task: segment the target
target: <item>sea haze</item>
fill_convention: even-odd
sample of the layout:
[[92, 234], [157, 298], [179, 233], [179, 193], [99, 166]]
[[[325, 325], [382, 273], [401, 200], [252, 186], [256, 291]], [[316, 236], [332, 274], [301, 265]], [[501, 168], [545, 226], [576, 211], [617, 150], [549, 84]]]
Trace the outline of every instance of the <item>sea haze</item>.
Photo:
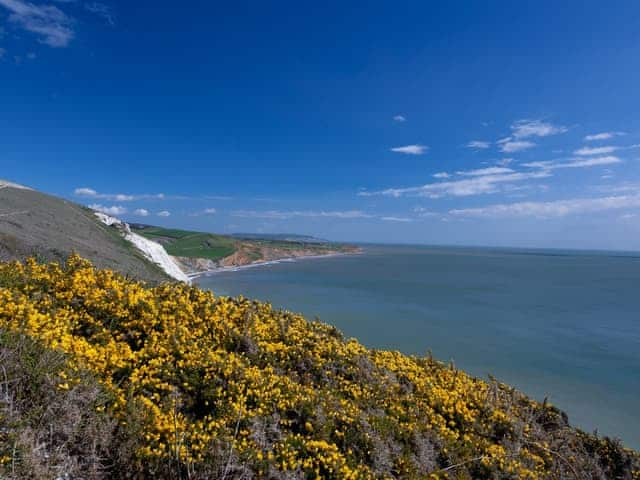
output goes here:
[[571, 423], [587, 430], [621, 438], [627, 446], [640, 448], [640, 415], [638, 408], [640, 383], [640, 255], [619, 253], [543, 250], [386, 246], [366, 246], [364, 254], [303, 260], [216, 274], [199, 279], [200, 285], [220, 295], [241, 295], [268, 301], [277, 306], [332, 324], [370, 347], [397, 350], [410, 354], [425, 354], [430, 350], [436, 358], [447, 361], [475, 375], [486, 378], [489, 373], [540, 400], [544, 398], [568, 412]]

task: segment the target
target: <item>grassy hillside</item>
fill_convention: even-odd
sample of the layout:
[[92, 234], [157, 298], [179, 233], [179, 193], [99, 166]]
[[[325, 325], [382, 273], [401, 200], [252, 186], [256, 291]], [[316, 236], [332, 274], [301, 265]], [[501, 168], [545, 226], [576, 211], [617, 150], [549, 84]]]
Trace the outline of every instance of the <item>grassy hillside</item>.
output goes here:
[[157, 242], [162, 244], [170, 255], [192, 258], [204, 258], [213, 260], [217, 260], [228, 256], [232, 254], [236, 251], [236, 242], [233, 238], [214, 234], [189, 231], [149, 226], [132, 225], [132, 229], [137, 233]]
[[154, 282], [169, 280], [167, 276], [157, 266], [150, 262], [128, 242], [124, 240], [116, 230], [105, 225], [98, 220], [91, 210], [69, 201], [32, 190], [0, 186], [0, 260], [24, 259], [30, 256], [36, 256], [44, 260], [64, 261], [71, 253], [75, 252], [92, 261], [96, 266], [112, 268], [123, 273]]
[[243, 298], [226, 298], [182, 284], [165, 284], [151, 289], [108, 271], [97, 271], [87, 262], [73, 256], [66, 265], [0, 264], [0, 355], [3, 367], [0, 403], [0, 478], [16, 478], [319, 479], [640, 479], [640, 458], [615, 441], [571, 429], [564, 414], [547, 402], [539, 403], [498, 382], [484, 382], [431, 358], [367, 349], [356, 341], [345, 339], [335, 328]]

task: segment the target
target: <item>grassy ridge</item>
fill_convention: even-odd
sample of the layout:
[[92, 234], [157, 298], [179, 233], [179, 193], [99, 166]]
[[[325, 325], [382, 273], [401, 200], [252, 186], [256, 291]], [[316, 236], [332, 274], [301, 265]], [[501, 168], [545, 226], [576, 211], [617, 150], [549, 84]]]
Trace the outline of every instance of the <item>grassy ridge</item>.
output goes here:
[[132, 227], [136, 233], [163, 244], [167, 252], [171, 255], [192, 258], [204, 258], [212, 260], [217, 260], [228, 256], [234, 253], [237, 249], [237, 243], [233, 238], [225, 236], [207, 233], [203, 233], [174, 229], [167, 229], [159, 227], [150, 227], [138, 228]]
[[[242, 298], [224, 298], [184, 284], [166, 284], [151, 288], [106, 270], [96, 271], [88, 262], [73, 256], [66, 265], [0, 264], [0, 334], [0, 355], [6, 357], [0, 404], [0, 478], [63, 478], [70, 472], [70, 478], [309, 479], [623, 479], [640, 479], [640, 457], [615, 441], [570, 428], [565, 414], [549, 404], [536, 402], [504, 384], [479, 380], [433, 359], [368, 349], [354, 340], [347, 340], [333, 327]], [[37, 361], [46, 354], [56, 361]]]

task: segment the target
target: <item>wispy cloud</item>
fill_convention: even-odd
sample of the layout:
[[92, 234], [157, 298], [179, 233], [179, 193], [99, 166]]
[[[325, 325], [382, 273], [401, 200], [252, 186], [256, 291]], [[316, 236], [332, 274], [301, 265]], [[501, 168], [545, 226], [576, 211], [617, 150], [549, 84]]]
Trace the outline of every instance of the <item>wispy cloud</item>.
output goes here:
[[190, 213], [189, 216], [194, 217], [202, 216], [213, 215], [217, 213], [217, 209], [213, 208], [204, 208], [206, 209], [195, 212]]
[[611, 153], [616, 151], [633, 149], [640, 148], [640, 144], [634, 144], [627, 146], [613, 146], [591, 147], [583, 147], [574, 151], [574, 154], [582, 156], [599, 155]]
[[234, 198], [230, 196], [218, 195], [204, 195], [201, 199], [208, 200], [215, 200], [228, 201], [233, 199]]
[[423, 154], [427, 151], [429, 147], [424, 145], [415, 144], [413, 145], [409, 145], [398, 147], [391, 148], [390, 151], [394, 152], [399, 153], [414, 155], [419, 155]]
[[599, 157], [593, 157], [581, 159], [575, 159], [567, 162], [545, 161], [540, 161], [523, 163], [522, 166], [530, 168], [537, 168], [545, 170], [551, 170], [569, 168], [581, 168], [605, 165], [609, 165], [622, 163], [622, 160], [616, 156], [603, 156]]
[[583, 147], [574, 151], [574, 154], [582, 156], [599, 155], [608, 154], [620, 149], [620, 147], [614, 146], [604, 146], [600, 147]]
[[565, 126], [554, 125], [550, 123], [539, 120], [534, 120], [524, 119], [518, 121], [511, 125], [512, 134], [514, 138], [519, 139], [533, 137], [545, 137], [564, 133], [568, 130]]
[[97, 15], [105, 20], [105, 22], [114, 27], [116, 18], [112, 8], [108, 5], [103, 3], [94, 1], [94, 2], [85, 3], [84, 8], [88, 11]]
[[466, 147], [473, 149], [487, 149], [491, 146], [491, 142], [479, 140], [474, 140], [467, 143]]
[[512, 158], [503, 158], [499, 160], [496, 163], [501, 166], [506, 166], [512, 163], [514, 159]]
[[530, 120], [527, 119], [514, 122], [510, 127], [512, 132], [511, 136], [506, 137], [497, 141], [500, 151], [504, 153], [513, 153], [529, 149], [537, 145], [535, 142], [525, 139], [533, 137], [545, 137], [564, 133], [568, 130], [565, 126], [554, 125], [550, 123], [539, 120]]
[[533, 142], [525, 140], [513, 140], [509, 137], [498, 141], [500, 151], [504, 153], [513, 153], [529, 149], [537, 145]]
[[89, 208], [106, 214], [114, 216], [126, 214], [128, 212], [127, 208], [117, 205], [109, 206], [105, 206], [101, 204], [89, 204]]
[[604, 132], [585, 136], [584, 139], [586, 141], [590, 141], [607, 140], [617, 136], [623, 136], [627, 134], [625, 132], [615, 131], [608, 132]]
[[600, 186], [598, 190], [608, 193], [631, 193], [640, 195], [640, 183], [636, 182], [625, 182], [621, 183], [612, 185]]
[[391, 188], [379, 191], [371, 192], [359, 192], [358, 196], [370, 196], [379, 195], [395, 197], [408, 196], [415, 196], [433, 198], [439, 198], [447, 196], [470, 196], [484, 194], [496, 193], [502, 190], [506, 189], [514, 183], [535, 179], [540, 179], [550, 177], [551, 173], [545, 170], [539, 171], [527, 172], [516, 172], [471, 176], [467, 178], [427, 184], [415, 187], [397, 188]]
[[286, 219], [303, 217], [312, 218], [336, 218], [347, 219], [374, 218], [374, 215], [366, 213], [360, 210], [332, 211], [314, 211], [310, 210], [300, 211], [292, 211], [270, 210], [265, 211], [245, 210], [239, 210], [231, 213], [231, 216], [237, 217], [250, 218]]
[[510, 173], [515, 172], [512, 169], [504, 167], [497, 167], [490, 167], [479, 169], [470, 170], [464, 171], [460, 171], [456, 172], [457, 175], [468, 176], [477, 176], [492, 175]]
[[123, 202], [124, 201], [128, 201], [160, 199], [166, 199], [165, 195], [161, 193], [155, 194], [129, 194], [117, 193], [113, 194], [109, 193], [101, 193], [92, 188], [86, 187], [82, 187], [74, 189], [74, 195], [81, 197], [117, 201]]
[[422, 217], [431, 217], [440, 215], [439, 213], [431, 211], [425, 207], [417, 206], [412, 209], [412, 210], [417, 216]]
[[433, 177], [439, 179], [443, 179], [450, 178], [451, 176], [449, 173], [445, 172], [439, 172], [432, 175]]
[[9, 21], [14, 24], [23, 29], [39, 36], [41, 42], [52, 47], [66, 47], [74, 37], [73, 24], [74, 20], [57, 7], [53, 5], [38, 5], [21, 0], [0, 0], [0, 6], [4, 7], [11, 12], [9, 16]]
[[168, 217], [172, 214], [169, 211], [165, 210], [164, 210], [157, 213], [157, 216], [164, 217]]
[[399, 122], [401, 123], [406, 121], [406, 117], [402, 115], [398, 114], [399, 115], [395, 115], [393, 118], [394, 121]]
[[379, 218], [383, 221], [406, 223], [412, 222], [415, 220], [414, 219], [407, 217], [386, 216], [384, 216]]
[[145, 217], [149, 216], [150, 212], [148, 210], [141, 208], [134, 210], [133, 213], [134, 215], [139, 216]]
[[640, 207], [640, 195], [633, 195], [629, 196], [614, 196], [595, 198], [582, 198], [544, 202], [523, 202], [508, 204], [499, 204], [476, 208], [458, 209], [450, 210], [450, 214], [455, 216], [500, 218], [501, 217], [536, 217], [541, 218], [562, 217], [574, 214], [589, 213]]

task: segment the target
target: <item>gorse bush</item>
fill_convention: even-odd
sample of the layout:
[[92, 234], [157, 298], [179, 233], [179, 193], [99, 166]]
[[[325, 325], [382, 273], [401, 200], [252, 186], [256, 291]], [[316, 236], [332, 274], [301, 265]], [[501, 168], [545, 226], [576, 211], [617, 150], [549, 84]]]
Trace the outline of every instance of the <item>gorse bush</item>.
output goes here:
[[[538, 403], [498, 382], [484, 382], [432, 359], [367, 349], [354, 340], [345, 340], [335, 328], [244, 298], [226, 298], [182, 284], [166, 284], [151, 288], [107, 270], [97, 271], [86, 261], [74, 256], [63, 266], [31, 262], [0, 265], [0, 325], [3, 356], [14, 358], [2, 382], [0, 410], [0, 478], [52, 478], [51, 473], [63, 478], [371, 479], [375, 478], [544, 479], [640, 479], [638, 455], [610, 440], [571, 429], [564, 414], [548, 403]], [[35, 353], [24, 354], [25, 341]]]
[[109, 402], [109, 396], [95, 380], [85, 372], [75, 374], [79, 382], [71, 388], [59, 388], [67, 374], [67, 357], [62, 353], [46, 348], [28, 336], [0, 331], [0, 463], [5, 469], [0, 468], [0, 478], [64, 478], [65, 474], [73, 478], [98, 478], [104, 471], [104, 461], [114, 450], [117, 423], [104, 411], [105, 404]]

